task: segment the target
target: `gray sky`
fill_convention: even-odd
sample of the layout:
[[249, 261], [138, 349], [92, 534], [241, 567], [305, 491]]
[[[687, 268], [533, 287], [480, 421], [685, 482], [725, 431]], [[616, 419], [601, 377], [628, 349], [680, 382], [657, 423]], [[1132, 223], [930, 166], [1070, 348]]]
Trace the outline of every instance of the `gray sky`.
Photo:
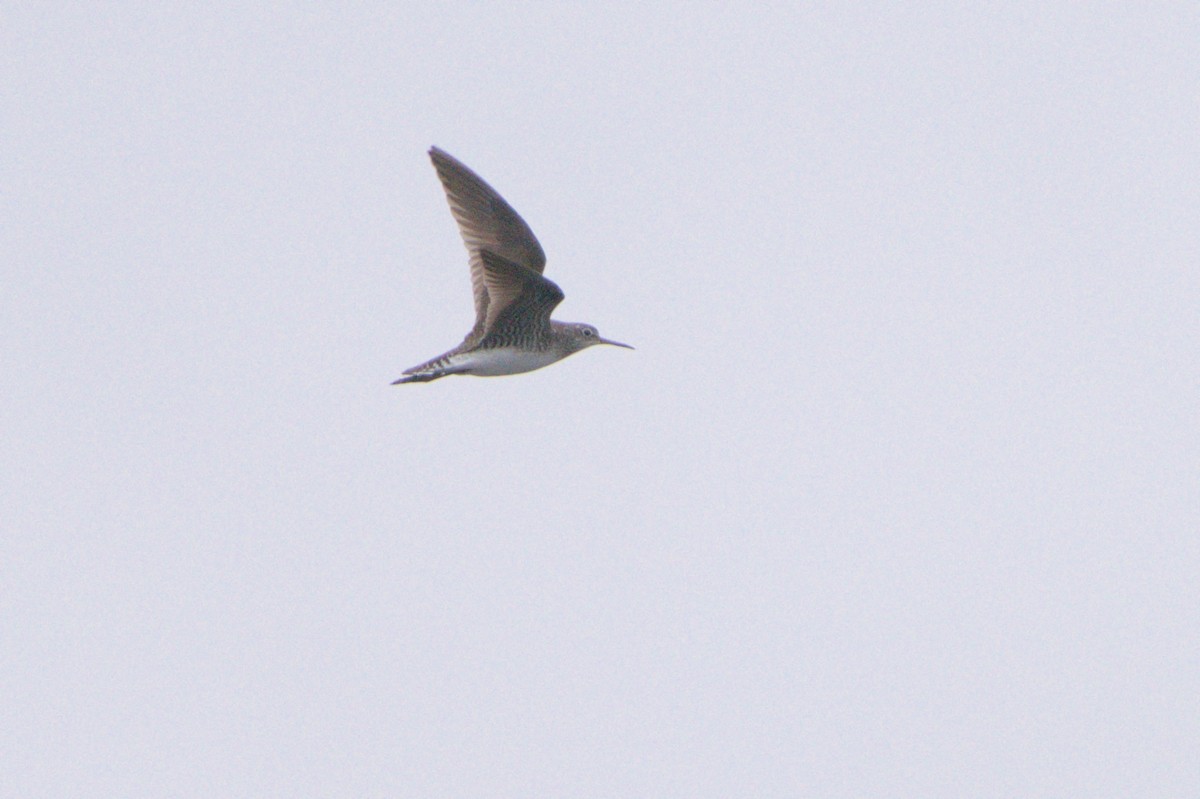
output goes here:
[[[355, 4], [242, 9], [28, 3], [8, 8], [0, 34], [3, 99], [0, 396], [0, 791], [4, 796], [1155, 797], [1200, 795], [1200, 358], [1200, 17], [1194, 4], [847, 4], [753, 12], [714, 5]], [[473, 321], [465, 254], [425, 150], [437, 143], [496, 185], [531, 224], [567, 297], [557, 313], [639, 349], [595, 348], [531, 375], [389, 387], [402, 370], [455, 345]]]

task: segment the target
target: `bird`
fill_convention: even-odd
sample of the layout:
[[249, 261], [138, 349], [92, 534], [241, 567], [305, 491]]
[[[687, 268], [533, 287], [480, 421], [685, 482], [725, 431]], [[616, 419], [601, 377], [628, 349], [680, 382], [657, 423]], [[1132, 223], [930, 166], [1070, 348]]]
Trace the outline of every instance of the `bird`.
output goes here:
[[462, 162], [435, 146], [428, 151], [467, 249], [476, 316], [474, 326], [459, 345], [439, 356], [408, 369], [392, 385], [433, 381], [451, 375], [496, 376], [518, 374], [542, 368], [589, 347], [601, 344], [633, 349], [630, 345], [602, 338], [594, 325], [551, 320], [552, 312], [565, 296], [557, 284], [543, 276], [547, 256], [529, 226], [501, 195]]

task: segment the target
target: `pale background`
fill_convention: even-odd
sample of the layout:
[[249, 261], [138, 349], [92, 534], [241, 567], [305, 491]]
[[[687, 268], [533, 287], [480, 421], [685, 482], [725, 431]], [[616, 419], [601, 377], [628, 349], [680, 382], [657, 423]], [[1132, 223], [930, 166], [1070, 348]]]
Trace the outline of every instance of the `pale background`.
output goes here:
[[[293, 4], [229, 6], [10, 3], [0, 29], [3, 98], [0, 323], [0, 792], [6, 797], [1200, 797], [1200, 12], [1195, 4], [649, 4]], [[457, 343], [472, 321], [465, 255], [425, 150], [437, 143], [501, 190], [537, 231], [567, 299], [558, 312], [639, 349], [595, 349], [528, 376], [389, 387], [402, 370]]]

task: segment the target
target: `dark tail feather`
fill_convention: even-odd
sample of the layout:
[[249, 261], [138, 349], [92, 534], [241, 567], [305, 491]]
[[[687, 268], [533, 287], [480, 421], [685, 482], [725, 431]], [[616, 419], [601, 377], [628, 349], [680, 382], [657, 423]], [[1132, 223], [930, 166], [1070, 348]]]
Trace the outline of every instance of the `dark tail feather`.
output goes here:
[[421, 383], [433, 381], [447, 376], [460, 373], [457, 371], [433, 371], [406, 375], [392, 382], [391, 385], [395, 385], [420, 382]]

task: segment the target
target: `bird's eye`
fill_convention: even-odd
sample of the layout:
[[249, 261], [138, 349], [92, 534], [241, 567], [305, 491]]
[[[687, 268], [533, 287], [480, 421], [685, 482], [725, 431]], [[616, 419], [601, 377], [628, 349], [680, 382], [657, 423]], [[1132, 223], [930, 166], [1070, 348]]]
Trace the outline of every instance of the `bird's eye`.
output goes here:
[[588, 337], [591, 337], [595, 335], [595, 331], [591, 329], [586, 329], [586, 327], [583, 331], [583, 334]]

